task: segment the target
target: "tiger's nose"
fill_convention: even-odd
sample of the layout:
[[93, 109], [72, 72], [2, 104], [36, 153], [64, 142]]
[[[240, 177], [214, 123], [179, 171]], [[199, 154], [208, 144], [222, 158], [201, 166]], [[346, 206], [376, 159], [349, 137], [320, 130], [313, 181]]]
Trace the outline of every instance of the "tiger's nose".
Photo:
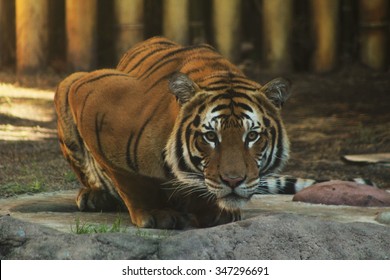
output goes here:
[[240, 185], [242, 184], [242, 183], [245, 179], [244, 177], [238, 176], [221, 175], [220, 177], [222, 182], [229, 186], [230, 188], [234, 189]]

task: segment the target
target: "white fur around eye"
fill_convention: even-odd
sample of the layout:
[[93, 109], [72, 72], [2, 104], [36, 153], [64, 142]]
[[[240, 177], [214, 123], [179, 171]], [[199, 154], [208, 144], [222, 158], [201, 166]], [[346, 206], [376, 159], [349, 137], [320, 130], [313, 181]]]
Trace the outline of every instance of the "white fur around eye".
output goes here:
[[244, 134], [243, 141], [248, 147], [248, 148], [252, 148], [255, 143], [260, 139], [261, 135], [259, 131], [255, 130], [251, 130]]
[[215, 147], [217, 142], [219, 142], [219, 138], [217, 133], [213, 131], [208, 131], [204, 133], [203, 134], [203, 139], [208, 143], [214, 148]]

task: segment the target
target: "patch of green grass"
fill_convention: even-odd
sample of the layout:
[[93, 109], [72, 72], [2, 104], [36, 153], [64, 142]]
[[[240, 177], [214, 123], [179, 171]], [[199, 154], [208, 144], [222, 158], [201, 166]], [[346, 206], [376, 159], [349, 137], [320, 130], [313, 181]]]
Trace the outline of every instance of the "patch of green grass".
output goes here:
[[81, 222], [79, 217], [78, 216], [75, 220], [75, 224], [74, 228], [71, 224], [71, 232], [75, 233], [76, 234], [81, 234], [102, 233], [108, 233], [125, 232], [126, 228], [122, 226], [122, 222], [120, 217], [118, 216], [115, 220], [113, 224], [110, 226], [106, 224], [99, 224], [83, 223]]
[[1, 186], [1, 193], [3, 194], [12, 195], [16, 195], [26, 193], [37, 193], [45, 191], [45, 186], [44, 182], [36, 178], [31, 182], [28, 183], [12, 182], [7, 183]]

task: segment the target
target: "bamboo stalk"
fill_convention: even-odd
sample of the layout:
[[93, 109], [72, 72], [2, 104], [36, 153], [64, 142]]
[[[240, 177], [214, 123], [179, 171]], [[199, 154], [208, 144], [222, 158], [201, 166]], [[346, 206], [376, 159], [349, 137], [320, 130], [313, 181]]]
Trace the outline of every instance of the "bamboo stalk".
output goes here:
[[48, 59], [48, 0], [38, 0], [34, 1], [26, 0], [16, 0], [16, 44], [17, 70], [18, 74], [32, 74], [43, 70], [47, 63]]
[[164, 36], [178, 43], [183, 44], [188, 44], [189, 38], [189, 0], [164, 0], [163, 5], [163, 32]]
[[216, 47], [221, 53], [223, 55], [232, 61], [237, 62], [239, 58], [240, 52], [240, 39], [241, 17], [241, 0], [213, 0], [213, 18], [214, 36]]
[[263, 57], [269, 69], [273, 72], [286, 72], [290, 71], [292, 67], [291, 46], [292, 20], [293, 4], [293, 0], [263, 0], [263, 12], [262, 23], [263, 51]]
[[313, 33], [315, 48], [312, 60], [313, 71], [321, 73], [330, 71], [335, 68], [337, 61], [337, 53], [339, 45], [338, 34], [339, 26], [340, 0], [310, 0], [312, 16]]
[[15, 24], [15, 7], [14, 0], [0, 0], [0, 67], [8, 65], [12, 63], [15, 57]]
[[67, 62], [69, 70], [74, 71], [80, 71], [93, 69], [96, 65], [97, 55], [96, 51], [97, 39], [97, 0], [66, 0], [66, 21], [67, 43]]
[[115, 51], [117, 62], [121, 57], [129, 48], [133, 46], [138, 42], [142, 41], [144, 37], [144, 26], [143, 22], [144, 16], [144, 0], [134, 0], [130, 1], [126, 0], [115, 0], [114, 4], [114, 8], [116, 24], [116, 30]]
[[360, 14], [359, 12], [360, 20], [360, 58], [363, 64], [364, 64], [375, 70], [386, 70], [388, 66], [389, 38], [389, 0], [360, 0], [359, 2]]

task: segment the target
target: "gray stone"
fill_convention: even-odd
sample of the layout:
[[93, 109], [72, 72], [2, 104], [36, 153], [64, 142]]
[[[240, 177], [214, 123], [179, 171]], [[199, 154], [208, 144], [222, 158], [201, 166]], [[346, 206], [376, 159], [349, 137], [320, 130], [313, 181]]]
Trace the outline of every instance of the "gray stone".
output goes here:
[[376, 218], [376, 220], [380, 223], [390, 225], [390, 211], [385, 211], [380, 213], [379, 213]]
[[364, 223], [343, 223], [323, 221], [315, 218], [302, 217], [291, 214], [280, 214], [265, 217], [261, 217], [213, 228], [186, 232], [168, 239], [160, 245], [160, 258], [167, 259], [171, 258], [186, 259], [390, 259], [390, 232], [388, 227]]
[[[211, 228], [186, 230], [165, 238], [151, 238], [152, 234], [141, 237], [131, 233], [99, 234], [78, 235], [70, 233], [65, 233], [39, 225], [21, 221], [8, 216], [0, 217], [0, 259], [7, 259], [390, 259], [390, 234], [389, 227], [368, 223], [343, 223], [323, 220], [318, 218], [301, 216], [293, 214], [265, 215], [234, 223]], [[148, 232], [153, 233], [153, 229]]]
[[84, 234], [80, 235], [62, 232], [43, 226], [18, 220], [8, 216], [2, 216], [0, 219], [0, 259], [141, 259], [152, 258], [158, 248], [158, 244], [156, 240], [151, 238], [147, 239], [131, 234], [111, 233], [113, 234]]

